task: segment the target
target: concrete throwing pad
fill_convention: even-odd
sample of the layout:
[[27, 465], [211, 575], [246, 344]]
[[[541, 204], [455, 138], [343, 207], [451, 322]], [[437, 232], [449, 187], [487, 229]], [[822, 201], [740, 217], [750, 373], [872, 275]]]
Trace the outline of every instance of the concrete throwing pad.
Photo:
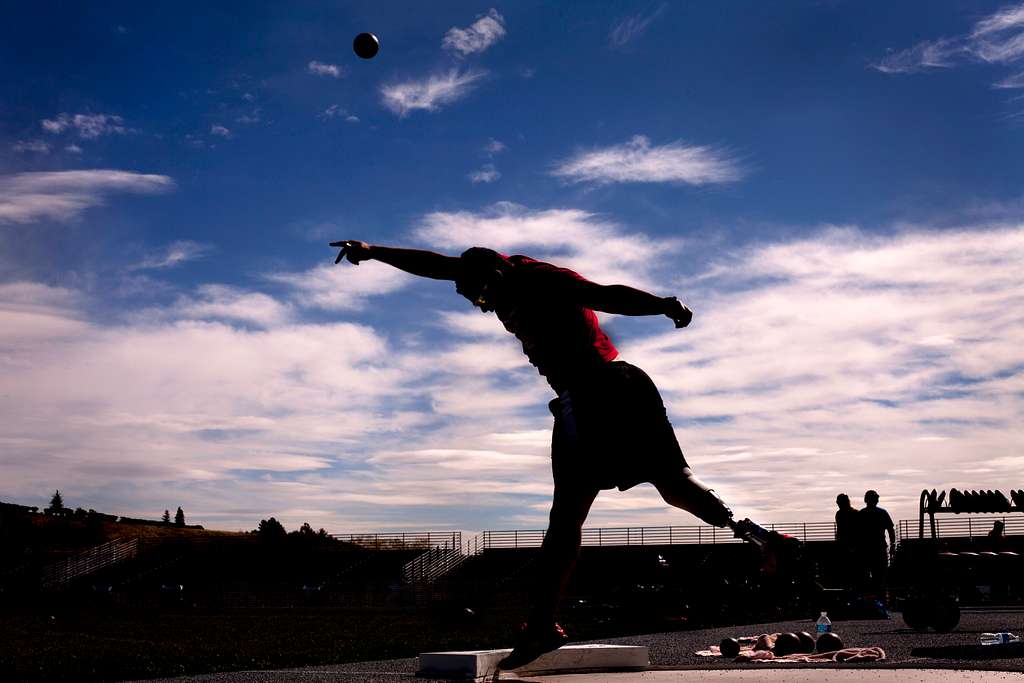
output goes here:
[[[533, 674], [541, 672], [562, 672], [629, 669], [636, 670], [646, 668], [649, 664], [648, 648], [643, 646], [591, 644], [587, 645], [568, 645], [541, 656], [533, 662], [514, 671], [516, 675]], [[499, 661], [509, 653], [511, 649], [493, 650], [423, 653], [419, 655], [419, 676], [441, 677], [456, 680], [476, 681], [494, 675]]]
[[617, 673], [558, 675], [544, 676], [531, 679], [537, 683], [751, 683], [765, 681], [776, 681], [788, 683], [1020, 683], [1024, 680], [1022, 672], [1011, 672], [976, 670], [926, 669], [867, 669], [847, 668], [841, 669], [825, 667], [801, 669], [791, 668], [775, 668], [770, 664], [761, 664], [742, 669], [706, 670], [645, 671], [638, 673]]

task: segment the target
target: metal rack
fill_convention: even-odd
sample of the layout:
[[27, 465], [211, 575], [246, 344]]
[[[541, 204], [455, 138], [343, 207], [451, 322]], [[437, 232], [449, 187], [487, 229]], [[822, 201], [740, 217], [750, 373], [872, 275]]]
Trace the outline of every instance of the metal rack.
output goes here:
[[1024, 512], [1024, 489], [1011, 490], [1009, 496], [998, 490], [968, 491], [951, 488], [948, 496], [945, 490], [939, 492], [935, 489], [922, 491], [919, 504], [919, 538], [924, 538], [925, 515], [929, 518], [930, 536], [933, 539], [937, 538], [935, 515], [947, 513], [957, 514], [966, 513], [992, 513], [1001, 514], [1017, 512]]

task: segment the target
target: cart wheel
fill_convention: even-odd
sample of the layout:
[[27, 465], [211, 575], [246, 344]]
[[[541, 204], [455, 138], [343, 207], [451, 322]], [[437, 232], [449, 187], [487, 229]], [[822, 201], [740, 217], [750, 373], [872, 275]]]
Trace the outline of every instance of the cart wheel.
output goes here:
[[926, 631], [932, 619], [931, 610], [928, 602], [920, 598], [916, 597], [914, 598], [909, 598], [904, 602], [902, 615], [903, 619], [907, 626], [917, 631], [922, 632]]
[[955, 599], [947, 597], [936, 603], [932, 608], [931, 623], [932, 628], [937, 632], [942, 633], [947, 633], [955, 629], [959, 623], [961, 615], [959, 605]]

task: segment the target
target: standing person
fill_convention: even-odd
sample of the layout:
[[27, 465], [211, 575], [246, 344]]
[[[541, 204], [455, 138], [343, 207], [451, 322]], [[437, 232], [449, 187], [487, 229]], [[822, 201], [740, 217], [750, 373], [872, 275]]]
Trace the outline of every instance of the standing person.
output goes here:
[[835, 525], [836, 559], [838, 563], [837, 575], [844, 586], [848, 587], [855, 583], [859, 582], [857, 568], [860, 564], [857, 556], [861, 539], [859, 511], [852, 506], [849, 496], [845, 493], [840, 493], [835, 500], [838, 508], [835, 514]]
[[[864, 496], [865, 507], [858, 512], [863, 541], [864, 567], [869, 578], [869, 586], [882, 598], [884, 594], [889, 558], [895, 551], [896, 543], [894, 525], [890, 515], [886, 510], [878, 506], [879, 494], [873, 490], [867, 490]], [[886, 534], [890, 543], [887, 550], [886, 543]]]
[[454, 281], [457, 291], [484, 312], [494, 312], [507, 330], [518, 338], [528, 359], [547, 380], [557, 396], [548, 405], [554, 417], [551, 457], [554, 486], [552, 503], [527, 622], [521, 627], [513, 651], [498, 664], [501, 669], [515, 669], [564, 644], [569, 639], [556, 621], [556, 611], [578, 556], [583, 524], [598, 493], [605, 488], [625, 490], [643, 482], [651, 482], [666, 502], [693, 514], [711, 525], [736, 527], [730, 510], [716, 493], [693, 475], [679, 446], [657, 388], [642, 370], [617, 358], [618, 350], [600, 327], [594, 311], [636, 316], [665, 315], [680, 328], [689, 324], [693, 313], [675, 297], [661, 297], [623, 285], [599, 285], [570, 270], [520, 255], [506, 256], [488, 248], [474, 247], [455, 257], [420, 250], [382, 247], [348, 239], [330, 244], [341, 249], [335, 263], [346, 257], [353, 265], [372, 258], [421, 277]]

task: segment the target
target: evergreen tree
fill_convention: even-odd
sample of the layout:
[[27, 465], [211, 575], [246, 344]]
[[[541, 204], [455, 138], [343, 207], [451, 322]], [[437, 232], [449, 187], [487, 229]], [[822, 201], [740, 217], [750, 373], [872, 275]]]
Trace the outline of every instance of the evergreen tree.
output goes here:
[[169, 510], [165, 509], [161, 521], [165, 524], [170, 524], [171, 521], [170, 517]]
[[62, 497], [59, 490], [56, 490], [54, 494], [51, 499], [50, 505], [48, 510], [53, 511], [60, 511], [64, 509]]
[[261, 520], [255, 532], [265, 539], [273, 540], [285, 538], [287, 534], [285, 529], [281, 523], [273, 517], [266, 520]]
[[185, 516], [183, 511], [180, 505], [177, 509], [174, 520], [174, 524], [180, 527], [185, 526]]

